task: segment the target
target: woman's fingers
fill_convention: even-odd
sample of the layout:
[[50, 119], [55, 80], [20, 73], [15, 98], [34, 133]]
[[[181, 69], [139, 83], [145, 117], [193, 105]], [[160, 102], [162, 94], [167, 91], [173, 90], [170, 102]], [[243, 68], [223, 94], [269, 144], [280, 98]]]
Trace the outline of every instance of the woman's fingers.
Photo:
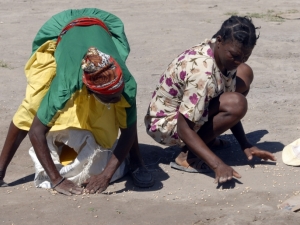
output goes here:
[[227, 181], [232, 179], [232, 176], [224, 176], [220, 178], [219, 181], [220, 183], [224, 183], [227, 182]]
[[102, 175], [104, 174], [98, 174], [100, 175], [93, 176], [89, 179], [89, 183], [86, 185], [85, 192], [93, 194], [96, 193], [100, 193], [106, 190], [109, 184], [109, 182], [111, 178], [107, 178], [107, 176]]
[[237, 178], [241, 178], [241, 175], [229, 166], [225, 165], [223, 165], [220, 169], [216, 171], [216, 176], [214, 182], [217, 183], [224, 183], [233, 179], [233, 177]]
[[95, 192], [99, 189], [95, 186], [97, 185], [93, 183], [95, 182], [90, 182], [86, 185], [85, 190], [85, 192], [92, 194], [97, 193]]
[[74, 187], [70, 189], [70, 192], [73, 194], [79, 195], [82, 194], [83, 189], [79, 187]]
[[106, 188], [99, 188], [97, 192], [95, 193], [99, 194], [106, 190]]
[[63, 188], [57, 187], [53, 190], [56, 190], [58, 193], [63, 194], [69, 196], [73, 195], [72, 194], [70, 191], [62, 189]]
[[252, 160], [253, 157], [250, 149], [248, 148], [244, 150], [244, 154], [245, 153], [248, 160]]
[[215, 183], [219, 183], [219, 178], [220, 177], [216, 176], [214, 182]]
[[267, 161], [267, 160], [276, 161], [276, 157], [271, 153], [267, 151], [258, 149], [258, 148], [254, 146], [255, 147], [245, 149], [244, 152], [246, 155], [248, 159], [248, 160], [252, 160], [253, 158], [253, 156], [255, 156]]
[[78, 195], [82, 194], [83, 189], [79, 187], [71, 181], [70, 181], [66, 179], [67, 180], [65, 180], [60, 184], [56, 187], [55, 188], [56, 191], [62, 194], [70, 196], [70, 195], [74, 194]]
[[234, 170], [233, 171], [233, 176], [239, 179], [240, 178], [242, 177], [239, 173]]
[[92, 194], [99, 193], [103, 192], [106, 188], [103, 188], [95, 183], [89, 183], [86, 187], [86, 189], [85, 189], [88, 193]]
[[275, 156], [271, 153], [267, 151], [261, 150], [256, 150], [252, 153], [255, 157], [256, 156], [262, 159], [268, 161], [266, 160], [276, 161], [276, 160]]
[[269, 152], [265, 152], [265, 155], [264, 160], [267, 160], [276, 161], [276, 157], [271, 153]]
[[86, 185], [85, 189], [87, 192], [93, 194], [94, 192], [95, 191], [97, 190], [93, 190], [96, 188], [93, 186], [96, 186], [92, 183], [94, 182], [90, 182]]

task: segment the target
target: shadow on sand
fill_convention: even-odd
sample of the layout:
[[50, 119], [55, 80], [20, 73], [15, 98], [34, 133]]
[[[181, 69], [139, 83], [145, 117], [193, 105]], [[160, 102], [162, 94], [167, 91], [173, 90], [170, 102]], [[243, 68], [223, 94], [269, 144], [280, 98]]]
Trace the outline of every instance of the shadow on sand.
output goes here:
[[28, 175], [12, 182], [8, 184], [10, 187], [11, 187], [24, 184], [30, 182], [32, 182], [34, 179], [35, 174], [34, 173], [29, 175]]
[[[157, 146], [152, 145], [140, 144], [140, 147], [143, 158], [148, 169], [154, 174], [156, 181], [155, 186], [145, 190], [149, 191], [153, 191], [162, 188], [162, 181], [168, 179], [168, 175], [160, 168], [159, 164], [163, 164], [169, 166], [170, 162], [173, 162], [178, 154], [181, 152], [180, 148], [175, 146], [171, 147], [162, 148]], [[255, 168], [255, 165], [276, 165], [275, 162], [268, 161], [264, 161], [256, 157], [252, 161], [248, 161], [244, 153], [241, 149], [238, 143], [235, 138], [232, 134], [224, 134], [219, 137], [230, 142], [230, 145], [226, 147], [212, 149], [218, 157], [220, 157], [227, 165], [232, 166], [237, 166], [248, 165]], [[269, 132], [266, 130], [257, 130], [246, 135], [249, 141], [254, 145], [261, 149], [266, 150], [272, 153], [275, 153], [282, 150], [285, 146], [279, 142], [259, 142]], [[237, 183], [241, 184], [240, 180], [234, 179], [224, 184], [218, 184], [216, 188], [220, 188], [227, 189], [234, 188]], [[215, 173], [205, 173], [205, 175], [210, 176], [213, 180], [215, 177]], [[126, 187], [132, 190], [133, 184], [131, 183]], [[130, 183], [128, 178], [129, 181], [125, 183]]]
[[[131, 190], [138, 191], [155, 191], [163, 188], [163, 184], [162, 181], [167, 180], [169, 176], [158, 164], [163, 164], [169, 166], [170, 162], [173, 162], [176, 157], [181, 151], [179, 147], [175, 146], [163, 148], [155, 145], [139, 144], [142, 156], [147, 167], [152, 173], [155, 179], [155, 183], [153, 187], [149, 188], [138, 188], [134, 186], [131, 179], [129, 175], [127, 175], [113, 183], [117, 183], [125, 181], [125, 187], [117, 192], [118, 193], [125, 191]], [[252, 167], [256, 165], [268, 164], [269, 165], [275, 165], [275, 162], [265, 161], [255, 157], [252, 161], [248, 161], [235, 138], [232, 134], [226, 134], [219, 137], [230, 142], [230, 145], [226, 147], [216, 149], [212, 149], [218, 157], [220, 157], [227, 165], [231, 166], [235, 166], [248, 165]], [[268, 130], [259, 130], [247, 134], [246, 136], [251, 143], [261, 149], [263, 149], [273, 153], [280, 151], [284, 148], [283, 144], [279, 142], [260, 142], [260, 141], [264, 135], [268, 134]], [[34, 180], [34, 173], [24, 177], [10, 183], [9, 186], [14, 186], [30, 182]], [[242, 183], [236, 179], [234, 179], [221, 185], [219, 184], [216, 188], [234, 188], [236, 183]], [[214, 173], [206, 173], [205, 175], [212, 177], [214, 180]]]

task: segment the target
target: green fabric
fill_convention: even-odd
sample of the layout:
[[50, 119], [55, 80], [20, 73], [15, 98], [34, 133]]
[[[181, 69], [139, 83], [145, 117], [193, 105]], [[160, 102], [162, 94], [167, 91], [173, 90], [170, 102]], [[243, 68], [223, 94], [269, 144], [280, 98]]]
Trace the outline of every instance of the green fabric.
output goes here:
[[112, 14], [108, 12], [99, 9], [93, 8], [85, 8], [83, 9], [70, 9], [57, 14], [50, 18], [41, 28], [38, 32], [33, 42], [32, 47], [32, 54], [44, 43], [49, 40], [56, 40], [58, 36], [61, 32], [64, 27], [73, 20], [82, 17], [90, 17], [97, 18], [104, 22], [108, 28], [112, 35], [112, 39], [116, 46], [122, 59], [122, 60], [126, 61], [128, 55], [130, 51], [130, 49], [124, 30], [124, 24], [119, 18]]
[[[58, 112], [63, 109], [70, 98], [71, 98], [72, 94], [83, 88], [82, 77], [83, 72], [81, 68], [81, 61], [89, 47], [93, 46], [105, 53], [110, 55], [118, 62], [122, 69], [125, 86], [122, 94], [131, 106], [130, 108], [126, 108], [127, 118], [127, 126], [129, 126], [136, 121], [136, 104], [135, 100], [136, 94], [136, 83], [126, 66], [124, 56], [129, 54], [124, 54], [124, 47], [123, 50], [123, 55], [119, 54], [121, 48], [117, 48], [115, 40], [101, 27], [96, 25], [83, 27], [74, 27], [67, 31], [67, 33], [63, 35], [61, 40], [56, 49], [55, 56], [57, 67], [56, 75], [52, 82], [49, 90], [43, 99], [37, 112], [37, 116], [44, 125], [49, 125]], [[62, 14], [57, 14], [62, 17]], [[52, 17], [52, 19], [58, 17]]]

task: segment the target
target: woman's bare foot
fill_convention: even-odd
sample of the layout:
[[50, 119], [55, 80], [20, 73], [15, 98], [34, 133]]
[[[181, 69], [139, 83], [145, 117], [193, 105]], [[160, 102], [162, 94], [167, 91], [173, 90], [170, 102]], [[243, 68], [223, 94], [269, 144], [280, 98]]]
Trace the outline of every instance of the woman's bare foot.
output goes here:
[[175, 162], [176, 163], [172, 162], [170, 164], [172, 168], [187, 172], [194, 173], [206, 173], [213, 172], [207, 165], [204, 161], [194, 155], [192, 152], [188, 151], [186, 152], [182, 152], [176, 157]]

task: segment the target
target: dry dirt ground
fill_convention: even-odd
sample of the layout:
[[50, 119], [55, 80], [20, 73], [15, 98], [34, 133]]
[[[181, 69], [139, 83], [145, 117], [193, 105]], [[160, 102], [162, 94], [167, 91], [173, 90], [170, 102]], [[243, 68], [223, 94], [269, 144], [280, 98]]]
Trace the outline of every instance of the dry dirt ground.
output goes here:
[[[3, 146], [9, 123], [25, 93], [26, 81], [23, 68], [31, 53], [31, 43], [36, 33], [45, 21], [58, 12], [71, 8], [96, 7], [113, 13], [123, 20], [128, 38], [131, 45], [131, 52], [127, 65], [136, 78], [138, 85], [138, 123], [140, 147], [146, 163], [157, 181], [154, 187], [147, 189], [134, 188], [129, 177], [112, 184], [104, 194], [85, 196], [74, 196], [70, 197], [54, 194], [47, 190], [33, 187], [33, 164], [28, 154], [30, 143], [27, 139], [23, 142], [8, 169], [5, 180], [10, 183], [10, 187], [0, 189], [0, 224], [194, 224], [254, 224], [300, 224], [300, 214], [285, 212], [277, 209], [277, 204], [300, 191], [299, 167], [289, 167], [282, 163], [281, 154], [283, 147], [299, 137], [300, 122], [299, 111], [299, 98], [300, 20], [300, 0], [233, 0], [229, 1], [213, 0], [154, 0], [102, 1], [80, 0], [66, 1], [50, 0], [46, 1], [28, 0], [0, 0], [0, 129], [0, 145]], [[184, 50], [212, 36], [219, 28], [221, 23], [232, 14], [251, 15], [256, 26], [261, 26], [259, 39], [251, 57], [248, 62], [255, 72], [255, 79], [248, 97], [249, 110], [243, 121], [248, 138], [259, 147], [273, 152], [278, 159], [277, 163], [266, 163], [254, 160], [254, 168], [249, 164], [230, 132], [222, 136], [231, 142], [231, 147], [217, 151], [218, 155], [241, 174], [242, 178], [222, 186], [213, 183], [213, 174], [188, 174], [171, 169], [169, 165], [178, 152], [179, 148], [166, 148], [157, 144], [146, 134], [143, 121], [150, 98], [160, 75], [171, 60]]]

